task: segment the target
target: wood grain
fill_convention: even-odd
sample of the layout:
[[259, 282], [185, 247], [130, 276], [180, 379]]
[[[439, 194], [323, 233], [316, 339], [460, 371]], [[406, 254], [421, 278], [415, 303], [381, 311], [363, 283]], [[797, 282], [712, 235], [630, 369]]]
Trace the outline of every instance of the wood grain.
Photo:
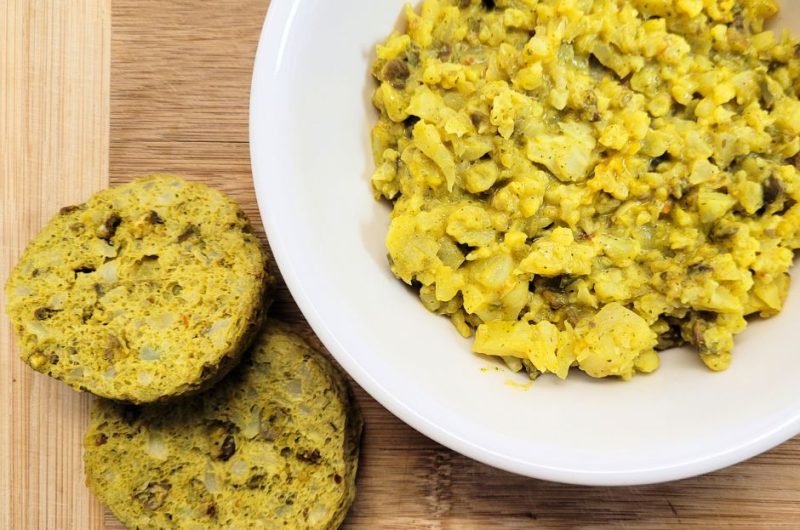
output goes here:
[[[357, 387], [357, 395], [367, 420], [357, 499], [345, 526], [349, 529], [443, 529], [600, 528], [798, 528], [800, 520], [800, 440], [795, 440], [748, 462], [710, 475], [669, 484], [634, 488], [591, 488], [554, 484], [520, 477], [478, 464], [431, 441], [405, 426]], [[110, 174], [112, 183], [124, 182], [135, 176], [157, 171], [170, 171], [209, 183], [234, 195], [254, 220], [259, 219], [250, 177], [247, 117], [250, 77], [257, 40], [268, 1], [262, 0], [116, 0], [112, 1]], [[20, 484], [29, 484], [20, 474], [26, 469], [39, 476], [59, 478], [62, 489], [53, 488], [45, 497], [36, 490], [2, 499], [0, 528], [89, 528], [95, 521], [93, 512], [69, 500], [72, 495], [87, 498], [78, 469], [78, 452], [65, 447], [51, 453], [45, 444], [0, 479], [0, 492], [9, 474]], [[81, 172], [25, 173], [27, 185], [11, 179], [12, 172], [3, 169], [3, 266], [7, 268], [20, 246], [48, 215], [44, 194], [54, 186], [82, 186]], [[83, 428], [84, 401], [66, 391], [56, 395], [71, 402], [49, 403], [56, 408], [47, 412], [14, 409], [14, 426], [32, 421], [27, 440], [59, 432], [64, 444], [69, 441], [65, 434]], [[18, 179], [31, 149], [50, 150], [53, 132], [39, 129], [20, 141], [14, 155]], [[3, 141], [14, 131], [25, 131], [27, 113], [10, 104], [4, 91], [2, 113]], [[13, 401], [19, 405], [33, 394], [42, 403], [48, 391], [3, 384], [0, 406]], [[294, 322], [304, 322], [283, 285], [272, 315]], [[9, 354], [7, 322], [3, 320], [1, 382], [12, 368], [33, 380]], [[24, 450], [11, 451], [11, 423], [0, 422], [4, 429], [0, 453], [4, 460], [23, 457]], [[18, 79], [9, 85], [9, 66], [4, 62], [1, 90], [21, 84]], [[121, 529], [121, 525], [107, 512], [104, 528]], [[101, 141], [90, 154], [78, 149], [82, 156], [103, 157]], [[61, 101], [65, 95], [51, 85], [51, 100]], [[97, 108], [87, 106], [83, 119], [94, 119]], [[7, 17], [0, 24], [24, 24], [26, 20]], [[35, 514], [8, 520], [8, 512]], [[58, 393], [58, 386], [41, 381], [50, 390]], [[23, 29], [15, 29], [17, 38], [20, 43]], [[11, 6], [32, 3], [12, 0]]]
[[[0, 284], [4, 285], [9, 271], [30, 239], [62, 205], [84, 200], [88, 194], [108, 185], [110, 4], [99, 0], [5, 0], [0, 8], [0, 178], [2, 185], [2, 256], [0, 260]], [[3, 296], [0, 305], [0, 424], [0, 528], [8, 529], [35, 528], [99, 528], [102, 523], [102, 509], [83, 485], [81, 450], [89, 399], [48, 378], [31, 371], [16, 358]]]

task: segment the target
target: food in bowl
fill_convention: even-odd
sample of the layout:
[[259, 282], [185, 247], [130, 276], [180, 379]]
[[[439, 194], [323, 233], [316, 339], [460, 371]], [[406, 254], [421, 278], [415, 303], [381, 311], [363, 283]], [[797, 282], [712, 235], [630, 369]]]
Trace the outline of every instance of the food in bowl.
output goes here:
[[605, 0], [424, 0], [419, 12], [406, 7], [407, 28], [378, 46], [373, 72], [380, 83], [372, 99], [381, 116], [371, 135], [377, 168], [371, 180], [377, 197], [391, 201], [393, 208], [387, 243], [392, 270], [399, 279], [418, 288], [423, 305], [449, 318], [464, 337], [475, 334], [475, 352], [503, 358], [510, 368], [530, 374], [553, 373], [564, 379], [573, 366], [594, 377], [616, 376], [626, 379], [658, 369], [659, 351], [691, 343], [709, 368], [722, 371], [730, 365], [735, 335], [745, 329], [749, 316], [771, 317], [780, 311], [787, 296], [794, 253], [800, 246], [800, 100], [800, 63], [796, 43], [789, 35], [764, 31], [764, 22], [779, 11], [775, 1]]

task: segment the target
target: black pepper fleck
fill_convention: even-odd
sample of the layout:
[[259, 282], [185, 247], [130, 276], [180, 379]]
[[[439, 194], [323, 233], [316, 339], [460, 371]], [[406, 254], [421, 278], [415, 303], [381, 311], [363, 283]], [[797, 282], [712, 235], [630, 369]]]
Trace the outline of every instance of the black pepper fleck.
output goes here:
[[50, 319], [56, 311], [50, 308], [42, 307], [35, 310], [34, 316], [37, 320], [41, 321]]
[[122, 220], [120, 216], [114, 212], [109, 215], [109, 216], [100, 226], [97, 231], [97, 236], [102, 239], [109, 240], [113, 238]]
[[153, 210], [151, 210], [148, 215], [147, 218], [147, 222], [154, 225], [157, 224], [163, 224], [165, 223], [164, 219], [160, 217], [158, 213]]
[[78, 205], [69, 205], [71, 206], [66, 206], [61, 208], [59, 211], [60, 215], [67, 215], [76, 211], [80, 209], [82, 207]]
[[297, 458], [302, 461], [313, 464], [318, 464], [321, 458], [321, 455], [318, 449], [314, 449], [310, 451], [308, 450], [301, 450], [297, 452]]
[[221, 446], [220, 451], [218, 455], [218, 459], [222, 461], [226, 461], [230, 459], [236, 452], [236, 447], [235, 440], [233, 436], [229, 434], [225, 438]]
[[184, 242], [193, 236], [199, 233], [198, 228], [194, 225], [190, 225], [178, 236], [177, 241], [179, 244]]

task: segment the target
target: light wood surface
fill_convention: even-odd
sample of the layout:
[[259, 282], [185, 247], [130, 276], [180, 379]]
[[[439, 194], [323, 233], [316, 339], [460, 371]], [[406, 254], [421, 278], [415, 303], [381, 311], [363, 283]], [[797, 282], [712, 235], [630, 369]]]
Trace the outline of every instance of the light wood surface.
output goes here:
[[[4, 0], [0, 5], [0, 177], [2, 185], [0, 283], [4, 285], [9, 271], [27, 242], [61, 206], [81, 201], [90, 193], [108, 185], [110, 4], [96, 0]], [[42, 528], [98, 528], [102, 522], [102, 509], [82, 484], [81, 445], [89, 398], [23, 366], [12, 349], [11, 327], [5, 315], [5, 297], [0, 302], [0, 434], [0, 529]]]
[[[250, 177], [247, 131], [249, 84], [254, 53], [267, 2], [263, 0], [112, 0], [113, 29], [111, 46], [110, 151], [103, 138], [106, 103], [97, 84], [82, 76], [70, 78], [83, 92], [65, 90], [69, 85], [42, 79], [64, 79], [63, 49], [46, 50], [57, 34], [47, 31], [30, 37], [39, 53], [51, 58], [35, 67], [21, 65], [28, 53], [17, 47], [30, 19], [46, 15], [13, 11], [38, 2], [11, 0], [0, 26], [3, 64], [1, 121], [3, 174], [2, 217], [3, 272], [7, 270], [24, 243], [59, 205], [72, 202], [105, 182], [105, 155], [110, 152], [110, 179], [115, 184], [148, 172], [171, 171], [215, 185], [237, 197], [253, 220], [259, 219]], [[800, 524], [800, 439], [745, 463], [710, 475], [671, 484], [632, 488], [588, 488], [546, 483], [491, 469], [437, 445], [398, 421], [363, 392], [356, 389], [367, 422], [359, 480], [359, 495], [346, 524], [347, 529], [622, 528], [798, 528]], [[6, 319], [0, 329], [0, 407], [12, 410], [11, 418], [3, 417], [0, 478], [0, 528], [122, 528], [107, 512], [104, 525], [97, 523], [97, 511], [84, 488], [80, 468], [79, 438], [85, 419], [85, 399], [24, 369], [9, 346]], [[102, 23], [94, 36], [61, 35], [60, 39], [94, 43], [78, 68], [91, 70], [100, 80], [107, 71], [108, 54]], [[302, 323], [302, 317], [283, 286], [272, 315]], [[101, 0], [59, 0], [58, 6], [73, 4], [106, 16]], [[66, 7], [47, 12], [48, 22], [64, 28], [67, 23]], [[68, 23], [86, 26], [86, 17]], [[75, 111], [58, 111], [72, 104]]]

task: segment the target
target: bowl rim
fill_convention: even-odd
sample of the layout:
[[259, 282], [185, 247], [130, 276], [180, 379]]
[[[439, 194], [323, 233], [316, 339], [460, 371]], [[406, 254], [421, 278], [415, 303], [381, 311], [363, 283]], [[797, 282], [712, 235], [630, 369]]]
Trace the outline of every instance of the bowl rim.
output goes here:
[[269, 206], [269, 187], [270, 163], [268, 151], [256, 148], [271, 125], [269, 120], [260, 117], [270, 115], [269, 108], [280, 103], [273, 95], [275, 86], [280, 83], [281, 57], [294, 28], [293, 21], [303, 0], [272, 0], [260, 35], [252, 77], [249, 114], [249, 134], [252, 175], [259, 209], [273, 256], [292, 296], [315, 333], [345, 371], [374, 399], [403, 422], [429, 438], [476, 461], [516, 474], [561, 483], [590, 486], [628, 486], [654, 484], [684, 479], [715, 471], [746, 460], [775, 447], [800, 433], [800, 411], [757, 436], [752, 436], [740, 443], [700, 457], [683, 459], [673, 465], [615, 472], [605, 471], [591, 471], [550, 466], [504, 455], [460, 437], [405, 405], [400, 398], [388, 391], [362, 367], [340, 342], [317, 310], [301, 279], [290, 265], [289, 252], [283, 236], [278, 229], [278, 220]]

